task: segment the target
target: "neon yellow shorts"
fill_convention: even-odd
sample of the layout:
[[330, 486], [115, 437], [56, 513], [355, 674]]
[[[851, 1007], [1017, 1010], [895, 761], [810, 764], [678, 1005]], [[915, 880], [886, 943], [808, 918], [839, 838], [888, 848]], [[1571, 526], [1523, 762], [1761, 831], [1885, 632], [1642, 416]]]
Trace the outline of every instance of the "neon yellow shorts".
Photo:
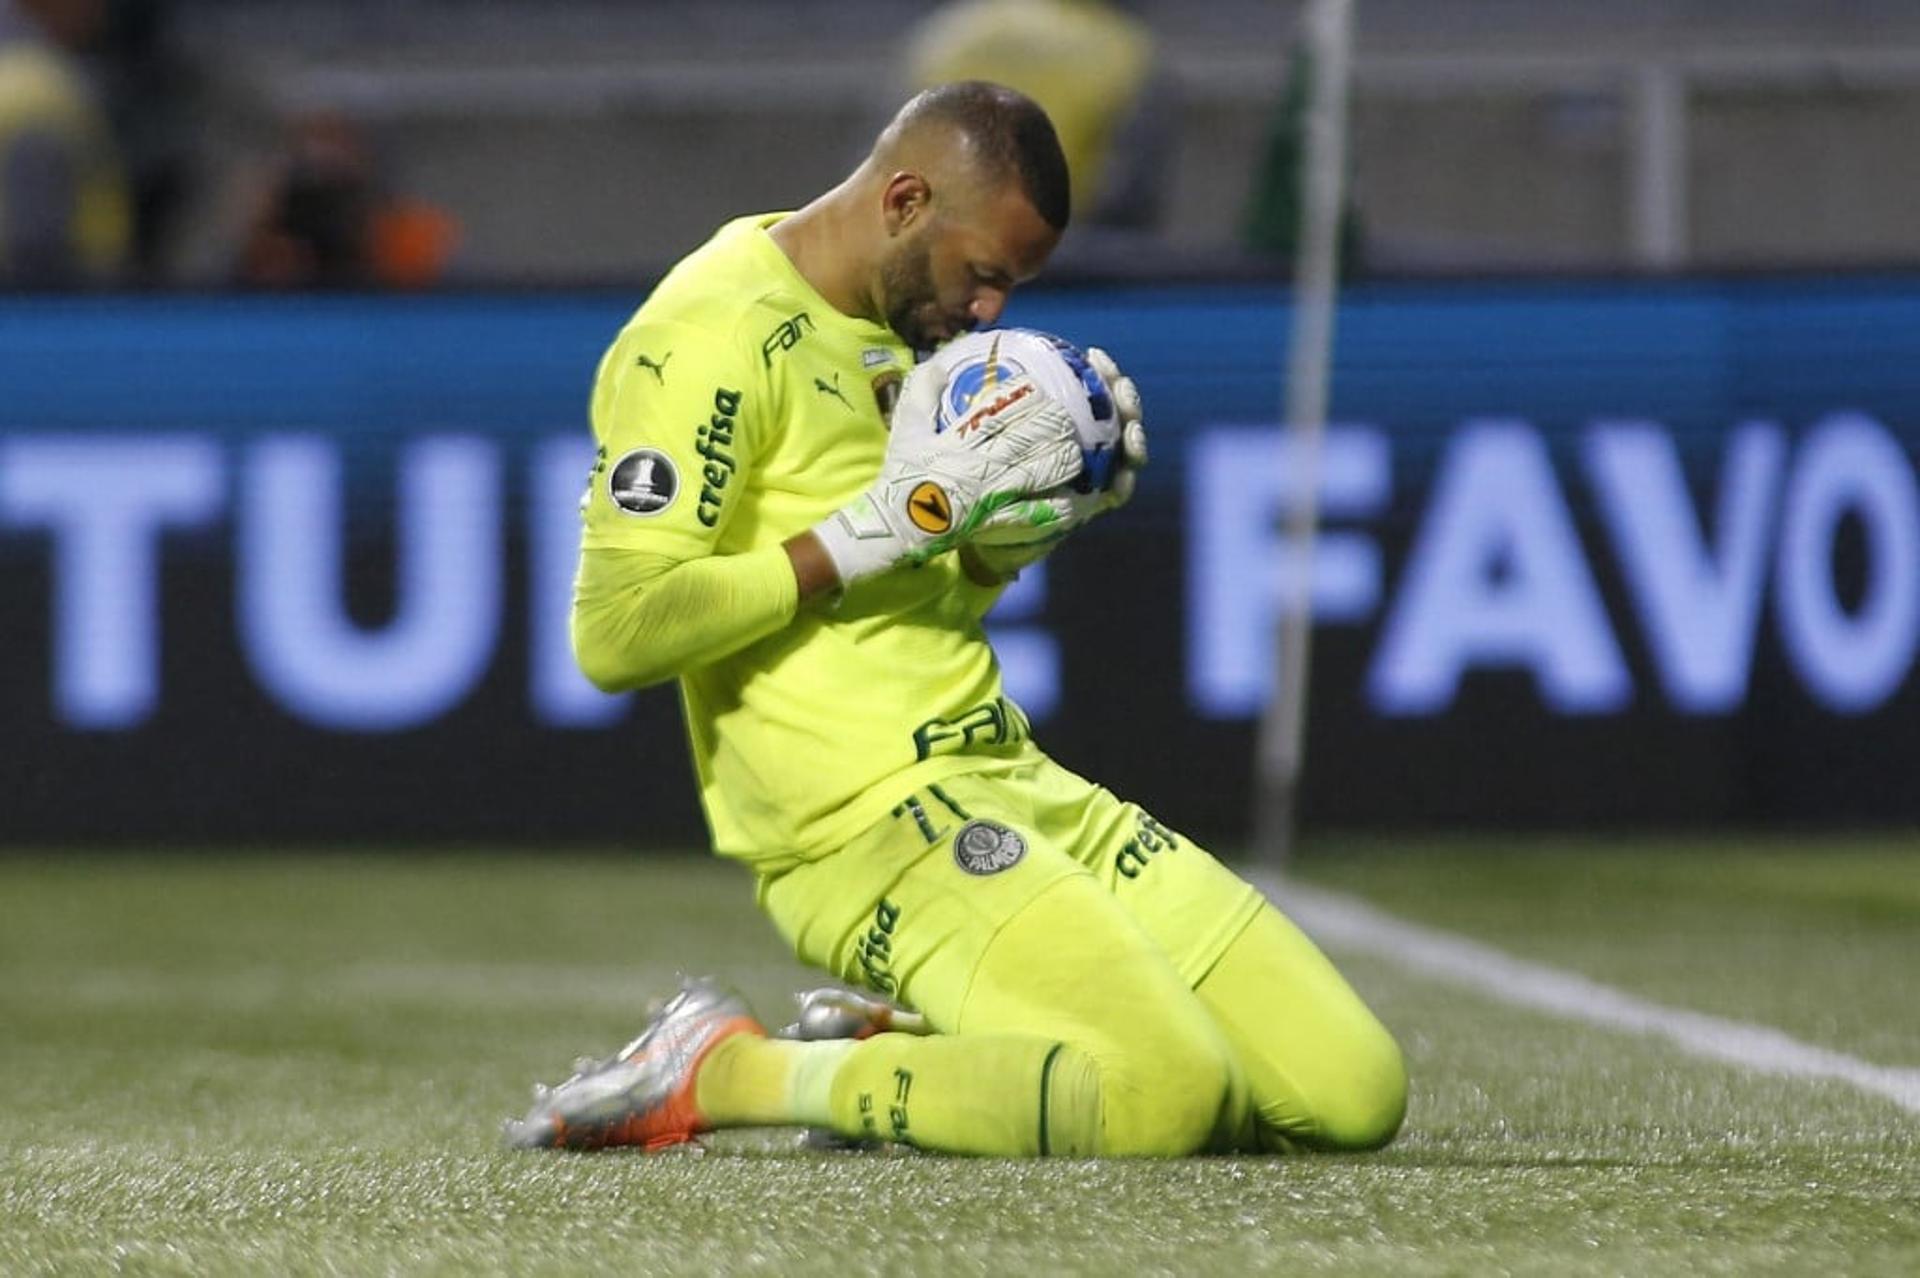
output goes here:
[[[1029, 1034], [1072, 1044], [1100, 1069], [1105, 1148], [1147, 1151], [1192, 1147], [1194, 1128], [1213, 1124], [1209, 1148], [1371, 1149], [1391, 1138], [1405, 1114], [1407, 1076], [1394, 1039], [1311, 941], [1253, 888], [1199, 847], [1136, 806], [1042, 758], [942, 780], [900, 797], [891, 814], [833, 855], [760, 880], [760, 901], [801, 959], [921, 1012], [941, 1034]], [[1202, 1087], [1191, 1096], [1169, 1079], [1203, 1077], [1217, 1063], [1225, 1078], [1217, 1111], [1183, 1113], [1180, 1102], [1217, 1096]]]
[[[1259, 893], [1186, 837], [1164, 826], [1143, 809], [1043, 758], [950, 778], [900, 797], [891, 814], [837, 853], [759, 881], [759, 901], [803, 961], [926, 1013], [936, 1028], [952, 1033], [972, 975], [995, 935], [1054, 883], [1073, 875], [1090, 876], [1120, 903], [1191, 990], [1264, 905]], [[1113, 944], [1116, 938], [1086, 937], [1087, 941]]]

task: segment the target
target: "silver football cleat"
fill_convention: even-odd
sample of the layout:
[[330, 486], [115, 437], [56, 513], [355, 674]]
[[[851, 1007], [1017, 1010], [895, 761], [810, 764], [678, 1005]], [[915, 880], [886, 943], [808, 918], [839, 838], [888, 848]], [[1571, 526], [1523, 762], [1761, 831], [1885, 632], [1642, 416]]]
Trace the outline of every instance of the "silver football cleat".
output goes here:
[[923, 1015], [903, 1009], [889, 1002], [840, 987], [826, 987], [803, 992], [795, 996], [797, 1007], [797, 1020], [780, 1030], [780, 1037], [806, 1041], [865, 1038], [877, 1033], [888, 1032], [927, 1034], [932, 1032]]
[[718, 981], [702, 978], [684, 981], [679, 992], [664, 1005], [638, 1037], [605, 1061], [582, 1057], [570, 1078], [551, 1088], [536, 1083], [533, 1093], [534, 1105], [524, 1118], [503, 1123], [504, 1142], [511, 1148], [595, 1148], [617, 1145], [640, 1146], [652, 1151], [687, 1142], [708, 1128], [694, 1103], [694, 1078], [699, 1065], [713, 1045], [738, 1033], [765, 1034], [741, 995]]

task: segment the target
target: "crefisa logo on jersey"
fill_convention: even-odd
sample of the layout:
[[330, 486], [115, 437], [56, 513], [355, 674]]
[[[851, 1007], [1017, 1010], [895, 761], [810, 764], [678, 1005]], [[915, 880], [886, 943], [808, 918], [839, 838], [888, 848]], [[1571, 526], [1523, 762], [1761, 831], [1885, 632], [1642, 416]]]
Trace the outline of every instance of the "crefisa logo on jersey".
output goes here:
[[991, 821], [975, 820], [969, 822], [956, 834], [953, 845], [956, 864], [967, 873], [979, 876], [991, 875], [1010, 868], [1022, 859], [1027, 849], [1024, 838], [1015, 831]]
[[665, 452], [652, 448], [641, 448], [626, 453], [612, 468], [609, 475], [609, 495], [614, 504], [627, 514], [644, 517], [660, 514], [672, 505], [679, 491], [677, 468]]

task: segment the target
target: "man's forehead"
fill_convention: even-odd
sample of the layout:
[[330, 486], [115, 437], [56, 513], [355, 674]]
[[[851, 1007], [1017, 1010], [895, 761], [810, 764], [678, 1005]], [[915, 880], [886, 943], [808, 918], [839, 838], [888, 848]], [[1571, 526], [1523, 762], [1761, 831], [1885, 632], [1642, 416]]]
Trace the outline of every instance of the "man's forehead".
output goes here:
[[972, 216], [967, 221], [976, 252], [993, 257], [992, 265], [1017, 279], [1024, 279], [1038, 273], [1060, 239], [1060, 233], [1043, 219], [1017, 184], [1008, 184], [1000, 187], [976, 203]]

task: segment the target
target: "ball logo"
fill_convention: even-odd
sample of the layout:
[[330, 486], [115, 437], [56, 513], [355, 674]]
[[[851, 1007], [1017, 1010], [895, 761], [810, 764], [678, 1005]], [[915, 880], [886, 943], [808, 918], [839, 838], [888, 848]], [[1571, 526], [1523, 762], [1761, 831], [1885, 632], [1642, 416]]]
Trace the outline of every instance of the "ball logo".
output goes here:
[[966, 438], [982, 427], [985, 422], [1037, 391], [1036, 384], [1030, 379], [1024, 379], [1003, 388], [990, 398], [983, 396], [977, 399], [975, 409], [952, 428], [956, 438]]
[[974, 820], [963, 826], [954, 839], [954, 859], [961, 870], [977, 876], [991, 875], [1012, 867], [1022, 859], [1027, 849], [1025, 841], [1018, 833], [1004, 826], [986, 820]]
[[921, 481], [910, 493], [907, 504], [907, 512], [912, 523], [922, 532], [935, 535], [948, 531], [953, 523], [951, 502], [944, 490], [933, 481]]
[[627, 453], [610, 469], [608, 484], [609, 497], [618, 508], [629, 515], [645, 517], [661, 514], [672, 505], [679, 491], [678, 471], [669, 457], [658, 449], [642, 448]]
[[949, 375], [935, 423], [936, 433], [943, 432], [972, 413], [983, 402], [991, 402], [1007, 382], [1026, 376], [1027, 370], [1016, 361], [1000, 356], [1000, 344], [997, 337], [986, 356], [963, 363]]

